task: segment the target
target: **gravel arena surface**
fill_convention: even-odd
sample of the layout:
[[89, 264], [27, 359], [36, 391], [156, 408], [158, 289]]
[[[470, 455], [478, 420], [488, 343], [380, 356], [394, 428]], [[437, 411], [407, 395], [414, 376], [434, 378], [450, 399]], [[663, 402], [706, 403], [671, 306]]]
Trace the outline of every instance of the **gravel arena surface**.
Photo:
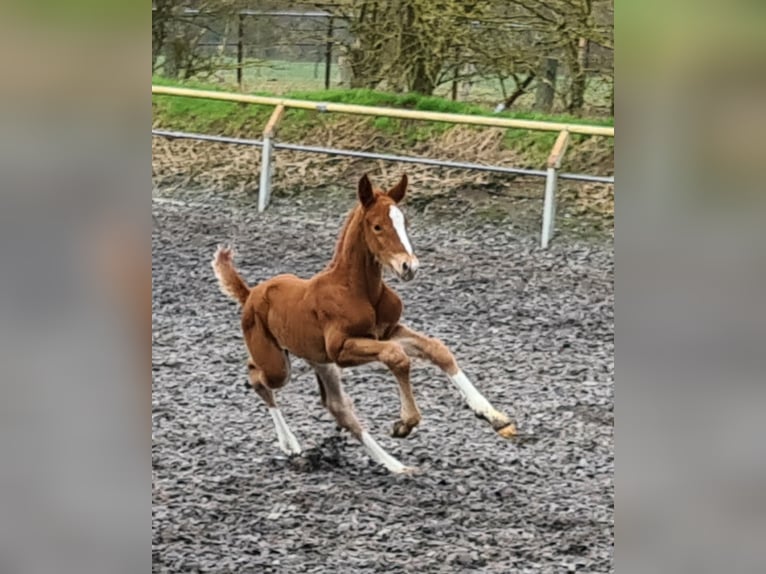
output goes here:
[[238, 305], [219, 292], [209, 261], [219, 243], [233, 244], [236, 264], [250, 285], [286, 271], [307, 277], [320, 270], [330, 258], [341, 225], [353, 201], [351, 190], [340, 198], [276, 197], [265, 214], [258, 214], [253, 203], [226, 195], [156, 190], [153, 194], [153, 521], [153, 572], [268, 573], [469, 572], [515, 573], [612, 572], [614, 521], [613, 453], [614, 347], [613, 243], [611, 235], [586, 239], [557, 237], [548, 252], [538, 249], [538, 236], [464, 212], [434, 216], [406, 207], [412, 242], [422, 266], [417, 278], [408, 284], [389, 279], [405, 303], [403, 323], [444, 340], [465, 372], [494, 406], [514, 417], [526, 438], [516, 443], [503, 440], [471, 412], [446, 377], [432, 366], [415, 361], [411, 378], [424, 419], [407, 439], [393, 439], [389, 433], [400, 409], [396, 382], [384, 367], [376, 365], [344, 370], [344, 383], [360, 418], [382, 446], [403, 463], [421, 469], [413, 476], [394, 476], [372, 463], [355, 439], [337, 429], [333, 418], [321, 405], [314, 374], [294, 357], [292, 380], [276, 396], [284, 416], [305, 450], [300, 457], [287, 458], [278, 448], [274, 426], [264, 404], [247, 386], [246, 351], [241, 336]]

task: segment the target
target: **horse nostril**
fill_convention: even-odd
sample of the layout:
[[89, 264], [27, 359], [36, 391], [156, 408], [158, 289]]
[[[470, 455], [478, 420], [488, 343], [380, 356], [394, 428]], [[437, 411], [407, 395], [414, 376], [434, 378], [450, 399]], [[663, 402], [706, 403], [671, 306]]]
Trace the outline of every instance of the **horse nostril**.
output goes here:
[[409, 271], [410, 267], [408, 263], [407, 262], [403, 262], [402, 265], [402, 269], [404, 273], [407, 273]]

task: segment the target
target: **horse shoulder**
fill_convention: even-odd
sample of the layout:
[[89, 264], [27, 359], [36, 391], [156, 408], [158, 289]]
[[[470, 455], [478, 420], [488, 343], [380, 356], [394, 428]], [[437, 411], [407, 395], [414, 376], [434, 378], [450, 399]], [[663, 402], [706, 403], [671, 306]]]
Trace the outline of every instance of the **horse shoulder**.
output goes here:
[[345, 285], [330, 280], [326, 277], [316, 276], [311, 282], [309, 289], [312, 303], [316, 315], [322, 323], [325, 330], [332, 328], [351, 336], [366, 336], [371, 332], [375, 324], [375, 309], [367, 302], [353, 297]]
[[401, 299], [396, 292], [384, 284], [381, 296], [376, 307], [376, 322], [379, 330], [386, 332], [398, 324], [403, 312], [403, 304]]

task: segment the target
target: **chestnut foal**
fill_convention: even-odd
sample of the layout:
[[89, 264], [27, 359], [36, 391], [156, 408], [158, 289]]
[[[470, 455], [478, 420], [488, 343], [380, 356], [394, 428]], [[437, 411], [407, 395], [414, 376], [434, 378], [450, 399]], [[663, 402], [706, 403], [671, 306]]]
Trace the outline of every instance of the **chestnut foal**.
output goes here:
[[509, 438], [516, 434], [515, 425], [506, 415], [494, 409], [462, 372], [452, 354], [442, 342], [414, 331], [399, 323], [402, 312], [401, 299], [383, 281], [383, 267], [388, 268], [406, 282], [415, 277], [419, 264], [407, 235], [405, 217], [397, 205], [405, 197], [407, 178], [405, 174], [398, 184], [386, 192], [374, 188], [365, 174], [358, 183], [358, 204], [350, 213], [340, 234], [333, 259], [324, 270], [307, 280], [291, 275], [280, 275], [250, 288], [234, 268], [231, 249], [219, 248], [212, 264], [222, 290], [243, 305], [241, 323], [250, 358], [248, 364], [250, 383], [268, 407], [274, 422], [280, 447], [288, 454], [300, 454], [300, 445], [277, 407], [273, 391], [285, 385], [290, 375], [289, 352], [304, 359], [315, 371], [323, 404], [335, 418], [339, 426], [346, 429], [361, 442], [372, 459], [396, 474], [411, 471], [390, 455], [364, 430], [341, 383], [341, 367], [350, 367], [378, 361], [386, 365], [398, 382], [401, 406], [400, 419], [393, 424], [393, 437], [406, 437], [422, 418], [410, 384], [410, 357], [426, 359], [441, 369], [458, 389], [476, 415], [487, 420], [502, 437]]

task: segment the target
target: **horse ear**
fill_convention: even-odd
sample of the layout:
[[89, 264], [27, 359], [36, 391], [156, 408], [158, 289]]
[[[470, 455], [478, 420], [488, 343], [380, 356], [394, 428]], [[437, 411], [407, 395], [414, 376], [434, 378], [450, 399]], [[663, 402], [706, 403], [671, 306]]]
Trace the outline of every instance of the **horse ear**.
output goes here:
[[366, 208], [372, 204], [374, 200], [374, 194], [373, 189], [371, 183], [367, 174], [364, 174], [360, 179], [358, 185], [358, 196], [361, 204]]
[[388, 196], [392, 199], [397, 203], [401, 202], [405, 195], [408, 183], [408, 179], [406, 174], [403, 174], [401, 179], [399, 183], [388, 191]]

